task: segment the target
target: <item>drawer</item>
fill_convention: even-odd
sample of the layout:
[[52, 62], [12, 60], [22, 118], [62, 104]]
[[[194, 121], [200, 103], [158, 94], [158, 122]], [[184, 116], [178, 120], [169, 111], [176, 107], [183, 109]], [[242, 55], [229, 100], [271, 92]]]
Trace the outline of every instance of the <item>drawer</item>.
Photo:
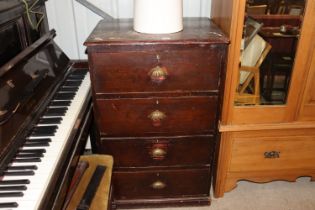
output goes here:
[[314, 169], [315, 155], [315, 137], [299, 136], [289, 136], [283, 137], [261, 137], [253, 139], [243, 138], [235, 139], [232, 149], [230, 171], [255, 171], [278, 170], [305, 169]]
[[215, 124], [217, 108], [217, 97], [212, 96], [210, 97], [187, 97], [165, 98], [157, 98], [113, 99], [107, 99], [97, 100], [94, 107], [97, 124], [101, 134], [105, 136], [146, 136], [164, 133], [193, 135], [191, 134], [206, 134], [213, 131], [215, 128]]
[[147, 199], [167, 197], [178, 197], [201, 196], [208, 196], [210, 189], [210, 170], [207, 168], [203, 168], [201, 169], [183, 169], [179, 170], [147, 171], [121, 172], [114, 172], [113, 176], [114, 192], [114, 199]]
[[115, 160], [115, 167], [119, 168], [122, 167], [136, 167], [159, 166], [186, 166], [197, 165], [201, 166], [210, 164], [212, 159], [214, 148], [214, 140], [213, 136], [209, 135], [207, 136], [181, 137], [163, 137], [141, 138], [102, 138], [99, 148], [98, 153], [103, 153], [112, 155]]
[[200, 49], [163, 51], [157, 52], [135, 52], [113, 53], [92, 53], [89, 58], [91, 62], [92, 75], [92, 81], [95, 93], [142, 92], [169, 91], [195, 91], [218, 90], [219, 79], [222, 60], [221, 48], [212, 47], [204, 48], [198, 48]]

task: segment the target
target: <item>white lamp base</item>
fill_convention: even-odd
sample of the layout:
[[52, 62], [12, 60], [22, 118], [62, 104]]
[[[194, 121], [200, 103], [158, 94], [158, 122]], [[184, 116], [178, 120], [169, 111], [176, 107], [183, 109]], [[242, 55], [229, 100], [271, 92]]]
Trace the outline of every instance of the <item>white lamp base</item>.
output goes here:
[[174, 33], [183, 30], [183, 0], [134, 0], [134, 30], [141, 33], [157, 34], [161, 34]]

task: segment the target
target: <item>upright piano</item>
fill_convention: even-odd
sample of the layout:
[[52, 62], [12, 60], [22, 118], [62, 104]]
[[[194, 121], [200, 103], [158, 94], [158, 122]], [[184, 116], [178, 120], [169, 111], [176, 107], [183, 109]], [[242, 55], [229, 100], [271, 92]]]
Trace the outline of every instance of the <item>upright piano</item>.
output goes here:
[[[0, 17], [5, 17], [0, 20], [0, 128], [0, 209], [21, 209], [25, 210], [40, 209], [62, 209], [67, 190], [80, 155], [84, 149], [90, 126], [92, 121], [91, 116], [92, 107], [91, 103], [90, 80], [87, 65], [83, 62], [72, 62], [55, 43], [53, 39], [56, 35], [55, 31], [41, 31], [36, 40], [34, 35], [24, 37], [23, 33], [28, 34], [32, 30], [25, 30], [27, 22], [23, 19], [24, 11], [20, 1], [12, 0], [11, 4], [1, 4], [8, 1], [0, 1]], [[4, 11], [8, 14], [3, 15]]]

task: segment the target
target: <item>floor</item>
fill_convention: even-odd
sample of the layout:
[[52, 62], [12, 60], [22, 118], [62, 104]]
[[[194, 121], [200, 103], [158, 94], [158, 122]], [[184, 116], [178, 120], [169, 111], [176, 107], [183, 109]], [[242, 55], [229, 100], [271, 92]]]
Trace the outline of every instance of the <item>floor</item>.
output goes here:
[[263, 184], [259, 184], [243, 181], [239, 182], [237, 188], [225, 194], [223, 198], [215, 199], [213, 197], [211, 206], [203, 207], [172, 208], [153, 209], [156, 210], [315, 210], [315, 182], [310, 182], [310, 178], [302, 177], [297, 180], [297, 182], [289, 182], [279, 181]]

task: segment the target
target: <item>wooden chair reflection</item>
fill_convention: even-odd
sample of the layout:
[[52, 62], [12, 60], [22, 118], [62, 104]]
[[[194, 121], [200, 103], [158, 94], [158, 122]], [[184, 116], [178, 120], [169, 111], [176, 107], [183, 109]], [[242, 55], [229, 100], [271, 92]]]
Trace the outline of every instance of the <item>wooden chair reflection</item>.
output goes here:
[[249, 15], [253, 15], [266, 14], [267, 10], [267, 5], [246, 5], [246, 13]]
[[298, 5], [289, 5], [288, 8], [288, 14], [291, 15], [302, 15], [304, 10], [304, 6]]
[[271, 49], [271, 45], [266, 42], [263, 38], [256, 34], [255, 36], [244, 50], [241, 56], [241, 65], [239, 69], [240, 70], [238, 88], [237, 88], [235, 100], [236, 104], [260, 104], [260, 67], [267, 55]]

